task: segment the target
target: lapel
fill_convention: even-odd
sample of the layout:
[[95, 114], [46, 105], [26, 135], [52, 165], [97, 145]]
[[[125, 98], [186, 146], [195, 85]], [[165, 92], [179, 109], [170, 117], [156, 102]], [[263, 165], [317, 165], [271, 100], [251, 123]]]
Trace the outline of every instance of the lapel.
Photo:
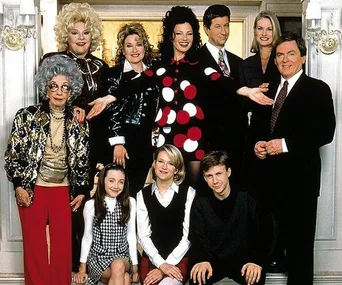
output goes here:
[[268, 94], [267, 92], [267, 96], [273, 99], [275, 99], [277, 92], [280, 82], [280, 76], [279, 79], [277, 81], [272, 84], [270, 84]]
[[39, 112], [41, 125], [43, 129], [45, 134], [47, 134], [49, 131], [50, 119], [49, 100], [43, 100], [42, 102], [41, 109], [40, 114]]
[[300, 100], [303, 95], [304, 89], [306, 84], [305, 82], [307, 78], [307, 77], [303, 72], [302, 74], [298, 79], [288, 94], [280, 111], [277, 121], [275, 125], [274, 132], [275, 135], [284, 135], [284, 131], [285, 131], [285, 133], [289, 126], [290, 119], [293, 115], [295, 110], [299, 108]]
[[230, 70], [231, 78], [237, 80], [239, 83], [240, 79], [240, 65], [242, 64], [243, 60], [239, 57], [225, 49], [225, 50], [228, 60]]
[[256, 70], [256, 72], [261, 73], [262, 73], [262, 69], [260, 55], [261, 54], [257, 53], [256, 54], [250, 57], [248, 63], [247, 67], [251, 69]]
[[212, 67], [216, 70], [218, 70], [221, 74], [222, 72], [218, 64], [215, 60], [205, 44], [202, 48], [203, 49], [203, 53], [206, 59], [208, 65]]
[[294, 99], [295, 99], [302, 93], [301, 90], [305, 84], [305, 81], [307, 77], [303, 72], [294, 85], [291, 89], [287, 96], [280, 112], [281, 114], [282, 112], [287, 110], [287, 106], [291, 106], [292, 103]]

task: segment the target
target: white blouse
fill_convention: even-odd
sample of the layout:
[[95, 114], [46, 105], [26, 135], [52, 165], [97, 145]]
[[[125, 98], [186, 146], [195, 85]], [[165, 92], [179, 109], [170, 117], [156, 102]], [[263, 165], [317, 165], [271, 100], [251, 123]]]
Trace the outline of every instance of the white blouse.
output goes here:
[[[86, 263], [92, 242], [93, 236], [93, 221], [95, 214], [94, 199], [89, 199], [85, 204], [83, 212], [84, 220], [84, 232], [82, 242], [80, 260], [81, 263]], [[130, 218], [127, 224], [127, 238], [129, 246], [129, 252], [131, 260], [133, 265], [138, 265], [137, 248], [137, 241], [135, 224], [136, 220], [136, 202], [134, 198], [130, 197], [130, 203], [131, 207], [130, 212]], [[117, 199], [105, 196], [105, 200], [108, 208], [110, 212], [114, 211], [116, 205]]]
[[[142, 248], [149, 258], [149, 259], [158, 269], [164, 262], [173, 265], [177, 265], [181, 260], [189, 249], [190, 247], [190, 241], [188, 240], [190, 219], [190, 209], [195, 196], [195, 189], [189, 187], [187, 191], [187, 195], [185, 207], [185, 212], [183, 224], [183, 234], [179, 244], [175, 247], [165, 261], [161, 255], [160, 255], [151, 238], [151, 234], [152, 234], [150, 222], [147, 209], [143, 199], [142, 190], [137, 193], [137, 219], [138, 241]], [[171, 202], [175, 192], [178, 193], [179, 187], [174, 183], [161, 195], [155, 182], [152, 185], [152, 191], [151, 195], [155, 195], [160, 204], [164, 207], [167, 207]]]

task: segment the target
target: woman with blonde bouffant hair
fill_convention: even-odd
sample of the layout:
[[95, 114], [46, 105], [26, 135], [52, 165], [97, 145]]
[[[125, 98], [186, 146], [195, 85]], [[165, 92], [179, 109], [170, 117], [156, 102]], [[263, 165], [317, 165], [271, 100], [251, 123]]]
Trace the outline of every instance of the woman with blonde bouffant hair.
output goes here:
[[[105, 138], [106, 126], [108, 123], [108, 113], [104, 110], [108, 103], [116, 99], [112, 96], [105, 92], [104, 84], [102, 84], [103, 74], [109, 67], [103, 60], [91, 54], [99, 46], [102, 36], [102, 22], [100, 17], [93, 7], [86, 3], [71, 3], [63, 6], [56, 18], [56, 23], [54, 27], [58, 50], [57, 54], [63, 54], [73, 59], [78, 65], [83, 77], [84, 83], [81, 95], [73, 102], [73, 113], [75, 118], [82, 124], [87, 120], [89, 124], [90, 132], [90, 189], [93, 189], [93, 179], [97, 171], [96, 167], [97, 163], [105, 164], [104, 159], [104, 149], [110, 146]], [[79, 259], [80, 245], [83, 232], [83, 223], [82, 210], [73, 215], [73, 258], [74, 270], [77, 270]], [[44, 59], [57, 53], [49, 53], [44, 55]]]
[[64, 5], [61, 11], [57, 16], [56, 23], [54, 29], [56, 34], [56, 38], [58, 51], [65, 51], [68, 47], [68, 39], [69, 31], [73, 29], [75, 23], [79, 22], [83, 22], [87, 30], [91, 36], [91, 40], [90, 47], [87, 51], [91, 52], [95, 51], [100, 42], [102, 34], [102, 22], [100, 17], [96, 11], [87, 3], [71, 3], [67, 5]]

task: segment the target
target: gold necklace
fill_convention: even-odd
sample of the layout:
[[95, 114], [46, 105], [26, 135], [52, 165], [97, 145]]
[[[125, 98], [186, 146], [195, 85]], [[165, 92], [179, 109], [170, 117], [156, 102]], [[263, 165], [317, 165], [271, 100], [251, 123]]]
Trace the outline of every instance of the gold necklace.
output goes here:
[[[58, 116], [57, 119], [53, 116], [52, 116], [58, 123], [58, 124], [56, 127], [56, 131], [54, 135], [54, 136], [52, 135], [51, 124], [52, 122], [50, 121], [49, 133], [50, 139], [50, 144], [51, 148], [54, 153], [58, 153], [64, 147], [65, 143], [66, 134], [65, 133], [65, 125], [64, 120], [62, 122], [62, 119], [64, 119], [64, 116], [63, 116], [61, 120]], [[53, 141], [53, 137], [54, 137], [56, 137], [59, 127], [60, 129], [60, 124], [62, 124], [62, 139], [60, 145], [55, 144]]]
[[65, 140], [66, 134], [65, 136], [65, 131], [64, 122], [63, 125], [63, 133], [61, 143], [60, 145], [57, 145], [53, 143], [52, 135], [51, 130], [51, 124], [50, 127], [49, 131], [50, 139], [50, 144], [51, 148], [54, 153], [58, 153], [64, 146], [65, 144]]
[[57, 114], [54, 113], [54, 111], [49, 104], [50, 114], [54, 119], [58, 121], [64, 119], [64, 111], [62, 115], [62, 116], [59, 117], [55, 115]]

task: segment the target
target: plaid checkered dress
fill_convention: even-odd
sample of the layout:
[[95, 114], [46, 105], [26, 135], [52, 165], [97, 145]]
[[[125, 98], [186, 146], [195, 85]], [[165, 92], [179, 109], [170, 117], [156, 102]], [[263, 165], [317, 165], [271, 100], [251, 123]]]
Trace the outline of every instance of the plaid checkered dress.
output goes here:
[[87, 263], [89, 272], [87, 284], [97, 284], [99, 281], [104, 271], [111, 265], [112, 261], [118, 258], [122, 258], [130, 260], [129, 253], [129, 247], [127, 239], [127, 224], [122, 225], [120, 222], [120, 218], [122, 214], [121, 209], [121, 205], [117, 203], [113, 213], [109, 211], [106, 204], [107, 213], [104, 219], [100, 225], [97, 224], [97, 218], [94, 216], [93, 229], [93, 242], [88, 257]]

